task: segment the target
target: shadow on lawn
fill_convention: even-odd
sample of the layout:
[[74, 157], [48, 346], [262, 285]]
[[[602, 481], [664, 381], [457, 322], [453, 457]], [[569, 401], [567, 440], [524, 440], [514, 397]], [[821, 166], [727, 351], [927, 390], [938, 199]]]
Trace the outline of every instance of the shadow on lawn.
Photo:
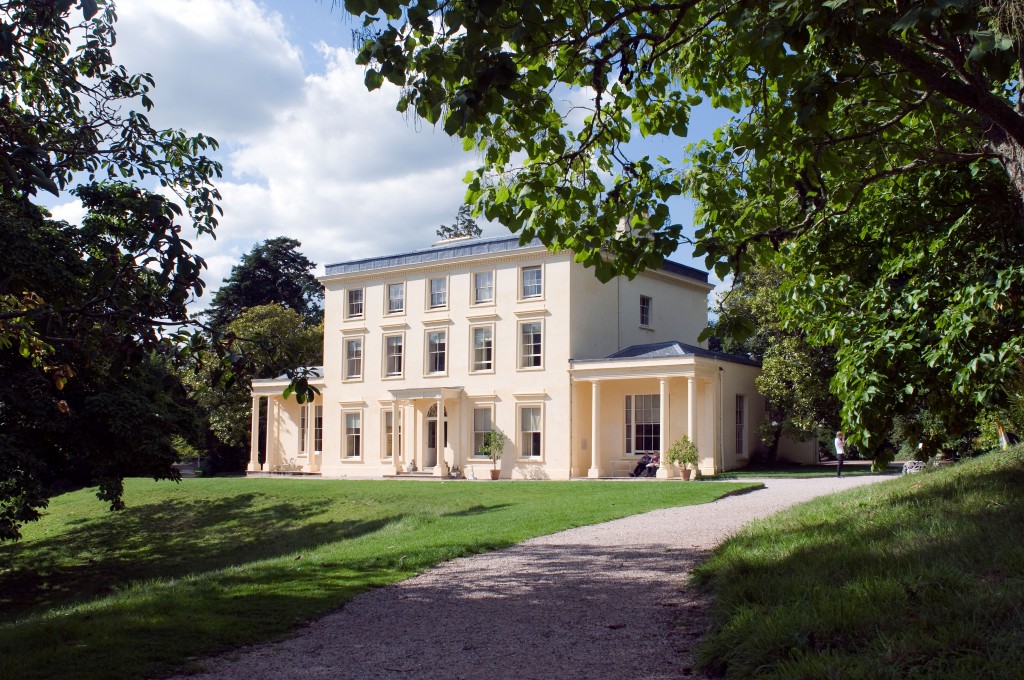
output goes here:
[[279, 556], [331, 542], [355, 538], [378, 530], [399, 517], [389, 517], [368, 521], [312, 521], [330, 508], [331, 500], [307, 500], [299, 504], [284, 501], [266, 505], [266, 498], [251, 493], [219, 499], [198, 501], [171, 500], [128, 508], [85, 523], [58, 537], [0, 547], [0, 559], [6, 563], [0, 574], [0, 618], [8, 620], [53, 606], [102, 596], [152, 577], [173, 578]]

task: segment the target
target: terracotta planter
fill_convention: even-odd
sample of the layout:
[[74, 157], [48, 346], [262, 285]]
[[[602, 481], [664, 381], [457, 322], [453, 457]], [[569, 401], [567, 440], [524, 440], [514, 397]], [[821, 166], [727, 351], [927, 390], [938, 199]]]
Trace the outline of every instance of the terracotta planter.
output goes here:
[[693, 471], [688, 468], [683, 468], [681, 471], [681, 479], [684, 481], [690, 481], [691, 477]]
[[490, 472], [491, 479], [494, 480], [498, 480], [500, 476], [501, 470], [497, 469], [492, 469]]

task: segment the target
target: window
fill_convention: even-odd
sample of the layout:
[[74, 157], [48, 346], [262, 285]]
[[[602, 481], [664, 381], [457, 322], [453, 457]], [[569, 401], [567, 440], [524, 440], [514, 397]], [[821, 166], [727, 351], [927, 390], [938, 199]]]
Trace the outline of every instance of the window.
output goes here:
[[387, 285], [387, 313], [391, 314], [404, 312], [404, 284], [399, 283], [397, 284], [391, 284]]
[[347, 293], [347, 318], [359, 318], [363, 316], [363, 289], [350, 289]]
[[345, 412], [343, 419], [344, 433], [343, 431], [344, 455], [347, 458], [357, 458], [361, 456], [361, 412]]
[[520, 449], [522, 458], [539, 458], [542, 454], [541, 408], [538, 406], [520, 407]]
[[[394, 414], [392, 410], [383, 410], [383, 431], [384, 433], [383, 442], [384, 447], [383, 452], [383, 458], [393, 458], [397, 441], [395, 437]], [[398, 431], [398, 436], [401, 437], [401, 426], [399, 422]]]
[[521, 298], [528, 298], [541, 297], [543, 293], [542, 276], [542, 270], [540, 266], [532, 266], [521, 268]]
[[429, 279], [429, 308], [441, 308], [447, 306], [447, 280], [444, 278]]
[[650, 327], [652, 324], [652, 298], [648, 296], [640, 295], [640, 326]]
[[473, 456], [483, 456], [485, 455], [481, 450], [483, 446], [484, 435], [493, 428], [493, 412], [491, 407], [481, 407], [473, 409]]
[[359, 339], [350, 339], [345, 341], [345, 364], [344, 379], [349, 380], [357, 379], [362, 377], [362, 349], [363, 343], [361, 338]]
[[390, 335], [385, 337], [385, 376], [391, 377], [396, 376], [401, 376], [403, 372], [404, 346], [404, 337], [401, 335]]
[[473, 303], [476, 304], [494, 302], [494, 276], [493, 272], [478, 272], [473, 275], [474, 287], [474, 292]]
[[299, 443], [298, 449], [300, 454], [305, 454], [307, 450], [308, 422], [308, 404], [304, 404], [300, 410]]
[[533, 368], [542, 366], [542, 322], [529, 322], [520, 324], [520, 368]]
[[446, 331], [433, 331], [428, 333], [427, 352], [427, 373], [446, 373]]
[[627, 454], [641, 455], [646, 453], [659, 452], [661, 448], [660, 435], [660, 395], [656, 394], [649, 395], [626, 395], [625, 400], [625, 450]]
[[473, 349], [471, 371], [488, 371], [493, 370], [493, 326], [477, 326], [472, 328], [472, 345]]
[[314, 409], [314, 444], [313, 449], [314, 453], [321, 453], [323, 449], [323, 405], [316, 405]]
[[745, 395], [736, 395], [736, 412], [735, 423], [736, 443], [735, 450], [736, 456], [741, 457], [746, 456], [745, 449]]

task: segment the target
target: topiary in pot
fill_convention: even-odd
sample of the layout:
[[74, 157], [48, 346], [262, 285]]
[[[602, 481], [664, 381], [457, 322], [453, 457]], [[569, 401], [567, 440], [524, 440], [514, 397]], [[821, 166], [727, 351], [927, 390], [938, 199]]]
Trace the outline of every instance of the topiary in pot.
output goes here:
[[666, 463], [680, 466], [682, 470], [682, 477], [685, 481], [690, 478], [691, 468], [696, 468], [699, 461], [699, 452], [696, 444], [692, 442], [688, 436], [684, 434], [678, 439], [672, 445], [666, 453], [665, 458]]
[[488, 456], [492, 461], [493, 467], [491, 473], [492, 480], [497, 479], [500, 475], [500, 471], [497, 467], [497, 462], [501, 457], [504, 449], [506, 438], [505, 434], [498, 428], [494, 428], [484, 433], [481, 445], [477, 453]]

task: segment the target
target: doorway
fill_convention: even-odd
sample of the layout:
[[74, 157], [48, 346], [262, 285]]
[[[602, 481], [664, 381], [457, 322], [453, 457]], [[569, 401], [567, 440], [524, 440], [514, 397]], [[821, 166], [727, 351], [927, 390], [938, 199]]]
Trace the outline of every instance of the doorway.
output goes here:
[[445, 408], [443, 412], [443, 422], [442, 435], [439, 443], [438, 438], [438, 432], [437, 403], [431, 405], [427, 412], [425, 453], [423, 465], [424, 468], [435, 467], [438, 462], [438, 452], [439, 448], [443, 451], [448, 439], [448, 432], [447, 409]]

